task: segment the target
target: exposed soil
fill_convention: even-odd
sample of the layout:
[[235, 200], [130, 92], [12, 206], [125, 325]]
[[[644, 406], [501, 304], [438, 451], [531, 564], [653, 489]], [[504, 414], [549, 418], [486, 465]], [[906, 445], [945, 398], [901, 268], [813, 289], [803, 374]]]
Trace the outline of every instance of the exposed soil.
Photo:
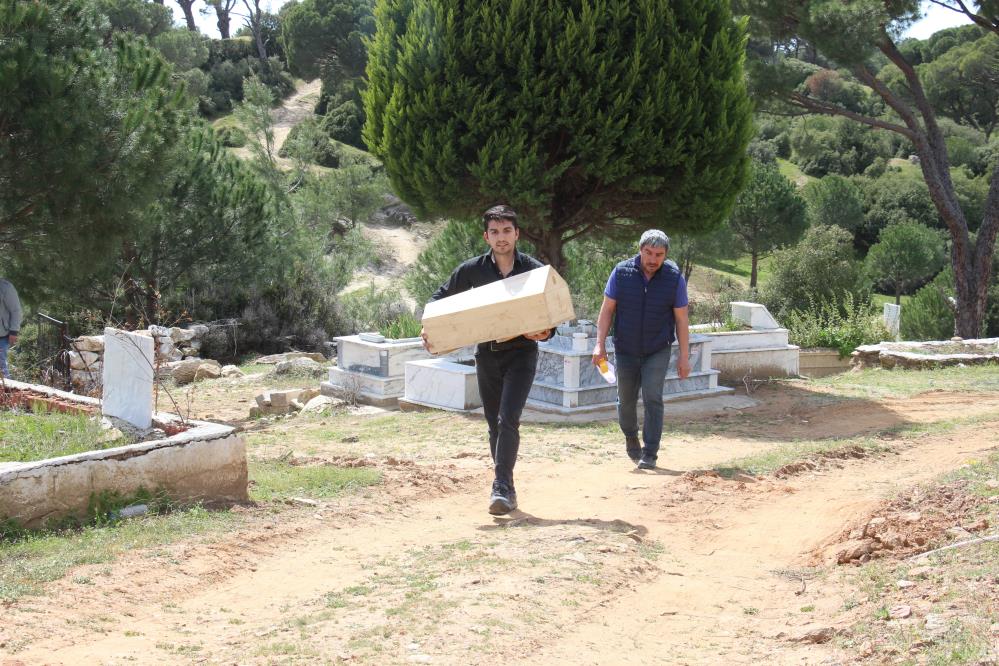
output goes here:
[[[10, 657], [26, 664], [137, 663], [275, 663], [458, 664], [845, 663], [855, 658], [831, 639], [855, 618], [842, 611], [845, 592], [838, 577], [815, 575], [835, 564], [858, 536], [881, 544], [865, 553], [870, 557], [914, 553], [953, 525], [985, 529], [966, 520], [973, 503], [955, 486], [927, 499], [905, 494], [886, 504], [893, 490], [903, 491], [999, 446], [999, 395], [930, 393], [903, 400], [844, 400], [792, 386], [760, 388], [758, 409], [706, 416], [670, 437], [655, 473], [634, 472], [614, 437], [592, 429], [541, 427], [526, 429], [517, 479], [521, 510], [498, 520], [485, 513], [489, 474], [480, 421], [453, 415], [398, 415], [400, 425], [379, 441], [363, 433], [365, 415], [323, 420], [325, 440], [311, 439], [307, 426], [253, 447], [257, 455], [290, 447], [296, 464], [372, 465], [384, 473], [385, 483], [356, 496], [276, 513], [250, 506], [247, 527], [213, 541], [176, 543], [151, 561], [149, 553], [130, 553], [117, 562], [110, 577], [87, 565], [49, 586], [46, 597], [22, 599], [1, 610], [0, 645], [18, 645]], [[883, 446], [874, 454], [854, 446], [804, 460], [810, 465], [761, 477], [738, 472], [722, 477], [710, 467], [804, 437], [815, 440], [877, 433]], [[977, 423], [911, 436], [883, 433], [886, 428], [952, 419], [957, 405]], [[357, 455], [380, 447], [409, 453]], [[310, 454], [297, 447], [308, 438]]]
[[68, 414], [89, 415], [96, 413], [96, 409], [91, 406], [49, 395], [42, 392], [25, 389], [6, 387], [0, 387], [0, 409], [16, 409], [30, 411], [37, 409]]

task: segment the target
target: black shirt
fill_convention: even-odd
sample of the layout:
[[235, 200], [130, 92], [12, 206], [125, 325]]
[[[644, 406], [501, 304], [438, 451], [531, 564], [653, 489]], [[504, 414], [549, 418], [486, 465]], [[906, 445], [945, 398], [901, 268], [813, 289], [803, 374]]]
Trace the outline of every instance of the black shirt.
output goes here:
[[[484, 254], [465, 261], [454, 270], [449, 278], [430, 298], [431, 302], [444, 298], [509, 277], [527, 272], [544, 266], [540, 261], [515, 249], [513, 267], [510, 273], [505, 276], [501, 274], [490, 252]], [[523, 346], [527, 343], [535, 344], [523, 336], [519, 336], [501, 345], [505, 346]], [[549, 337], [554, 333], [552, 328]]]

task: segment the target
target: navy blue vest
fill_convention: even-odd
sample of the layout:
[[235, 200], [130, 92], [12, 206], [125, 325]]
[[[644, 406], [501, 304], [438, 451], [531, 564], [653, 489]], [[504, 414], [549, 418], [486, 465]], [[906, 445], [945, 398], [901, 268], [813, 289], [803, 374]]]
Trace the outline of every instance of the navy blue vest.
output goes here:
[[675, 322], [673, 310], [680, 273], [672, 262], [665, 262], [646, 285], [643, 278], [639, 255], [619, 263], [614, 269], [617, 293], [615, 319], [614, 341], [615, 349], [630, 355], [648, 355], [662, 350], [675, 340]]

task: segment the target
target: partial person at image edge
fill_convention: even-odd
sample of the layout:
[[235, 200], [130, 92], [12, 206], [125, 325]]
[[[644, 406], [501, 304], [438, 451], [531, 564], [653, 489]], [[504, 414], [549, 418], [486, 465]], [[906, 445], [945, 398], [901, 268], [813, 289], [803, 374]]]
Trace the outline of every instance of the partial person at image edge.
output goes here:
[[22, 321], [22, 310], [18, 295], [12, 283], [0, 277], [0, 375], [6, 378], [10, 378], [7, 358], [10, 347], [16, 344]]

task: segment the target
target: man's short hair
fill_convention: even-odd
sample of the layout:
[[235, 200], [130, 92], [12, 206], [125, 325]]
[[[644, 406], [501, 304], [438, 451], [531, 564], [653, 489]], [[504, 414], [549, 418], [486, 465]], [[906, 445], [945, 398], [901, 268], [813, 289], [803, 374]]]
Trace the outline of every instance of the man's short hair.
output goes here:
[[486, 210], [483, 215], [483, 230], [487, 232], [490, 221], [505, 220], [510, 221], [515, 229], [519, 229], [517, 213], [510, 207], [505, 205], [497, 205]]
[[669, 251], [670, 245], [670, 239], [663, 231], [656, 229], [649, 229], [643, 233], [638, 244], [640, 249], [647, 246], [655, 248], [664, 248]]

